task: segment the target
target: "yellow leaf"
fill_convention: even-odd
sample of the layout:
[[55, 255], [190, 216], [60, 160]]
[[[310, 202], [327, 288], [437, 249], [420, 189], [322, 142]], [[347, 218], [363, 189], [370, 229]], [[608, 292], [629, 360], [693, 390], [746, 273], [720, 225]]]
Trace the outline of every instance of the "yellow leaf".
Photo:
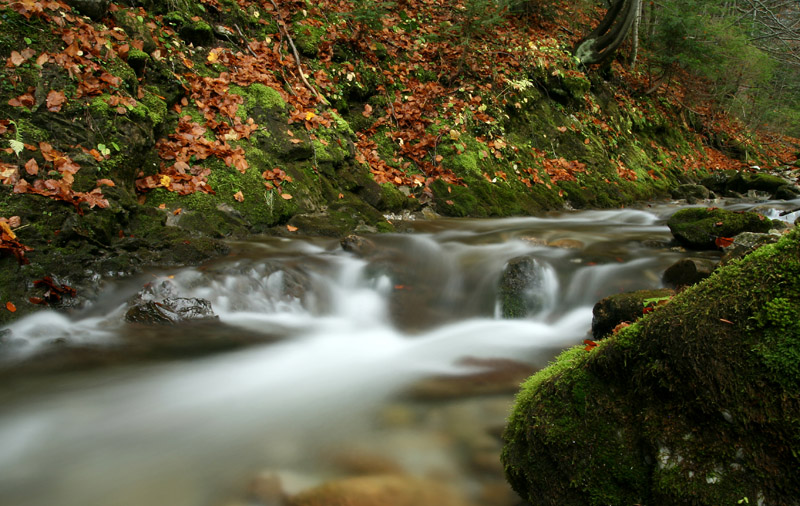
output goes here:
[[12, 240], [16, 238], [16, 236], [6, 221], [0, 221], [0, 229], [2, 229], [9, 237]]
[[164, 187], [169, 189], [171, 182], [171, 177], [167, 175], [163, 175], [160, 179], [160, 184]]
[[207, 59], [207, 63], [211, 64], [216, 63], [218, 59], [218, 55], [216, 52], [212, 51], [208, 53]]
[[309, 111], [309, 112], [306, 113], [305, 120], [308, 121], [314, 118], [317, 115], [314, 113]]

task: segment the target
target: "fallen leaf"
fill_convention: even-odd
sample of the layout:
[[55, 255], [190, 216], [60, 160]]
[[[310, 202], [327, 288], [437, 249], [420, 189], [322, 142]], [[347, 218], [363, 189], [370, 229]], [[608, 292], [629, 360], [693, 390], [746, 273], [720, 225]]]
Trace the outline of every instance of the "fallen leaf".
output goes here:
[[10, 57], [9, 56], [8, 61], [11, 65], [6, 64], [8, 67], [13, 66], [19, 66], [27, 60], [17, 51], [12, 51]]
[[562, 127], [557, 127], [557, 130], [562, 133], [565, 133], [567, 131], [567, 127], [561, 126]]
[[66, 101], [66, 97], [63, 91], [51, 90], [48, 94], [46, 99], [46, 103], [47, 107], [50, 112], [58, 112], [61, 110], [62, 104]]
[[11, 302], [10, 301], [6, 303], [6, 307], [9, 312], [16, 312], [17, 310], [16, 306]]
[[166, 204], [164, 203], [163, 203], [158, 206], [159, 209], [164, 209], [166, 208]]
[[291, 195], [287, 193], [283, 193], [279, 196], [285, 200], [290, 200], [293, 198], [292, 195]]
[[339, 193], [338, 195], [338, 199], [343, 199], [344, 197], [343, 193]]
[[733, 325], [734, 324], [733, 322], [726, 319], [720, 318], [720, 320], [721, 322]]
[[299, 229], [295, 226], [289, 225], [287, 223], [286, 227], [289, 232], [295, 232]]
[[101, 179], [97, 180], [96, 185], [99, 186], [104, 185], [112, 187], [116, 186], [115, 185], [114, 181], [104, 178], [105, 179]]
[[242, 191], [237, 191], [233, 196], [233, 198], [239, 202], [243, 202], [244, 201], [244, 197]]
[[373, 109], [370, 104], [365, 104], [364, 109], [363, 113], [362, 111], [362, 116], [367, 117], [371, 116]]
[[722, 237], [717, 237], [715, 240], [715, 244], [717, 247], [724, 248], [731, 246], [734, 242], [734, 238]]
[[38, 164], [34, 158], [31, 158], [25, 165], [26, 172], [30, 175], [37, 175], [39, 170]]
[[590, 140], [591, 139], [587, 138], [584, 140], [584, 144], [588, 145], [589, 143], [590, 145]]
[[182, 210], [182, 208], [178, 208], [173, 211], [173, 215], [177, 215], [181, 214]]

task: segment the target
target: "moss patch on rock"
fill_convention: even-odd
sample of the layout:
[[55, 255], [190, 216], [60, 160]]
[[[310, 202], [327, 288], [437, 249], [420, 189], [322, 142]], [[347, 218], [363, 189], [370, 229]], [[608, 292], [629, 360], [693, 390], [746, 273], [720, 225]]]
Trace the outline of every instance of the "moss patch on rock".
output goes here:
[[561, 354], [552, 365], [530, 378], [523, 386], [507, 426], [502, 457], [508, 481], [522, 497], [538, 505], [710, 505], [752, 503], [793, 504], [800, 495], [796, 473], [800, 466], [800, 322], [800, 230], [794, 230], [778, 242], [714, 272], [710, 278], [674, 297], [671, 302], [600, 343], [592, 352], [578, 346]]
[[680, 210], [670, 217], [667, 224], [676, 240], [684, 246], [694, 249], [713, 249], [717, 248], [715, 241], [719, 238], [731, 238], [742, 232], [757, 232], [764, 233], [775, 227], [783, 228], [783, 224], [777, 220], [770, 220], [757, 213], [751, 212], [736, 212], [715, 208], [691, 208]]

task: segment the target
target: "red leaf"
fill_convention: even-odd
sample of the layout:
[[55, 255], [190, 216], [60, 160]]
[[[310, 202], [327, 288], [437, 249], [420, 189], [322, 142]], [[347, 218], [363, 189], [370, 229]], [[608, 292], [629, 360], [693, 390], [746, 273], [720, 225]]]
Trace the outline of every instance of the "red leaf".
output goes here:
[[724, 248], [731, 246], [733, 244], [734, 240], [733, 238], [723, 237], [717, 237], [715, 240], [715, 244], [717, 247]]
[[11, 302], [10, 301], [6, 303], [6, 307], [9, 312], [16, 312], [17, 310], [16, 306]]

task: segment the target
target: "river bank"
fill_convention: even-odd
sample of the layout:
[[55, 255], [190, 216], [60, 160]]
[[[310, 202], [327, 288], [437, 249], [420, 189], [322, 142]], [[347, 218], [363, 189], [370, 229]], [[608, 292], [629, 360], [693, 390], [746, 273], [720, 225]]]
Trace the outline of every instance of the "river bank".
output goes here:
[[[30, 11], [4, 3], [0, 49], [4, 87], [0, 88], [1, 175], [0, 202], [5, 223], [0, 270], [3, 289], [0, 322], [7, 322], [47, 305], [69, 309], [97, 297], [101, 277], [131, 275], [150, 265], [193, 265], [228, 251], [223, 240], [257, 234], [342, 236], [349, 233], [393, 232], [398, 217], [413, 215], [490, 217], [532, 215], [568, 208], [612, 208], [667, 196], [721, 168], [782, 167], [795, 162], [788, 144], [773, 152], [752, 136], [719, 132], [665, 97], [643, 97], [622, 76], [609, 80], [576, 69], [569, 55], [570, 39], [540, 32], [520, 34], [511, 30], [496, 40], [476, 39], [474, 50], [463, 54], [471, 69], [443, 76], [441, 54], [463, 50], [457, 38], [429, 31], [423, 19], [454, 15], [450, 10], [420, 5], [410, 16], [386, 13], [398, 29], [387, 31], [361, 24], [331, 6], [263, 8], [244, 1], [179, 5], [96, 3], [97, 11], [81, 11], [94, 2], [49, 2], [46, 8]], [[519, 48], [512, 41], [521, 39], [537, 41]], [[487, 58], [501, 49], [509, 57]]]

